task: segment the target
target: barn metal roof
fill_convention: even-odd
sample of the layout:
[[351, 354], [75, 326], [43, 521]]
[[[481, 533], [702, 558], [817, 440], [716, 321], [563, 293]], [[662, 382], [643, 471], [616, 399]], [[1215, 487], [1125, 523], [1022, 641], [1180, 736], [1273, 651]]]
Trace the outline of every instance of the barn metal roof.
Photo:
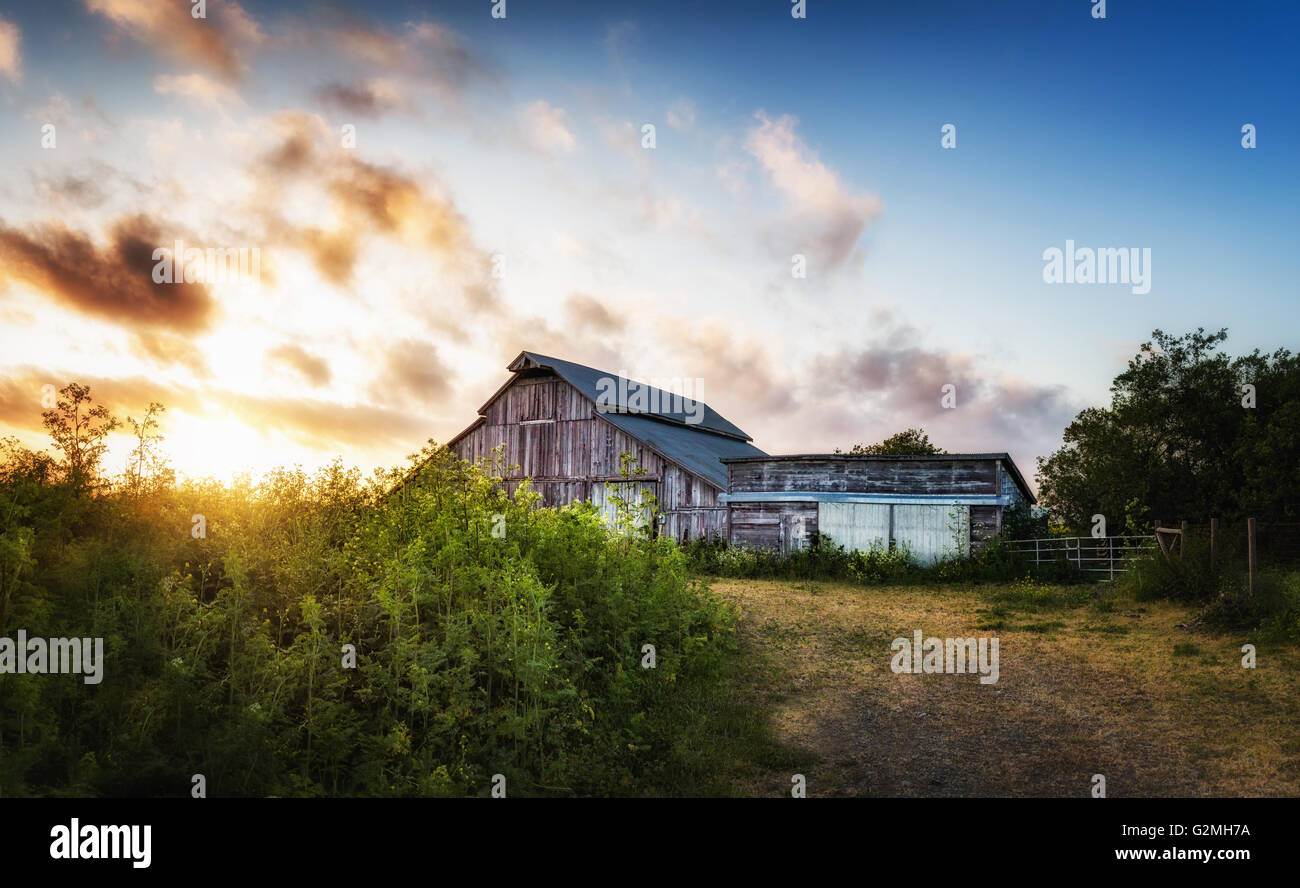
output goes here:
[[[653, 386], [583, 365], [527, 351], [523, 351], [507, 368], [515, 372], [534, 368], [551, 370], [594, 402], [599, 404], [604, 394], [602, 390], [614, 386], [616, 411], [600, 412], [609, 419], [618, 416], [653, 417], [658, 420], [683, 426], [696, 431], [702, 430], [749, 442], [753, 438], [705, 404], [700, 404], [703, 410], [698, 422], [685, 410], [670, 410], [672, 406], [684, 407], [680, 394], [674, 395]], [[649, 398], [651, 405], [658, 405], [658, 409], [640, 409], [628, 404], [622, 396], [633, 391], [644, 392]]]
[[746, 441], [701, 430], [699, 425], [687, 426], [663, 421], [646, 415], [631, 414], [601, 413], [603, 418], [628, 434], [643, 442], [662, 456], [710, 482], [725, 492], [728, 484], [727, 471], [721, 460], [738, 457], [764, 457], [765, 453]]

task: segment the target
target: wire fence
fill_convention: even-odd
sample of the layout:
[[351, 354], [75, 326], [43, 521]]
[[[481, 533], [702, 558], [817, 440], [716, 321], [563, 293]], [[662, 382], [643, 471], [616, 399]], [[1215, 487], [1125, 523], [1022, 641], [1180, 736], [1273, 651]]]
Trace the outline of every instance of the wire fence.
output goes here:
[[[1203, 557], [1212, 554], [1217, 563], [1248, 565], [1250, 559], [1251, 531], [1249, 518], [1237, 521], [1218, 521], [1200, 524], [1178, 524], [1177, 529], [1186, 533], [1185, 544], [1188, 551], [1194, 550]], [[1255, 521], [1254, 526], [1254, 557], [1257, 568], [1286, 568], [1300, 566], [1300, 523], [1266, 523]], [[1170, 538], [1177, 539], [1176, 535], [1170, 534]]]

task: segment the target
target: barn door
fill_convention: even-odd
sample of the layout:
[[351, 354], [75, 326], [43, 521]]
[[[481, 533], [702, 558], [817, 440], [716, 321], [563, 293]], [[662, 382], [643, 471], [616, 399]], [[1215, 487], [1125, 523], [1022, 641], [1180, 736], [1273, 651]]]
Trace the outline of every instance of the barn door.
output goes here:
[[873, 503], [843, 503], [823, 502], [818, 505], [818, 531], [828, 536], [837, 544], [848, 550], [868, 551], [873, 548], [887, 549], [890, 531], [890, 505]]
[[964, 556], [969, 554], [970, 521], [969, 506], [946, 504], [926, 505], [900, 504], [894, 506], [894, 538], [897, 546], [907, 546], [913, 559], [922, 564], [932, 564], [947, 556]]

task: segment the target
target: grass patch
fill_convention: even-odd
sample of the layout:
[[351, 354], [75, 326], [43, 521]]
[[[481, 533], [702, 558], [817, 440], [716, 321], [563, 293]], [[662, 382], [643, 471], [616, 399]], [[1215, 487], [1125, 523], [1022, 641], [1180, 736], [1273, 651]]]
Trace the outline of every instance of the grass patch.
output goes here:
[[[787, 681], [787, 670], [761, 648], [741, 643], [728, 660], [717, 683], [696, 683], [682, 689], [654, 713], [654, 720], [674, 740], [662, 763], [647, 771], [636, 787], [627, 787], [629, 795], [688, 797], [728, 797], [748, 795], [770, 772], [793, 774], [810, 765], [808, 755], [780, 743], [770, 728], [773, 710], [790, 696], [781, 690]], [[776, 633], [777, 637], [796, 638], [796, 633]]]
[[[1150, 599], [1140, 604], [1120, 586], [1060, 586], [1023, 580], [975, 586], [962, 583], [876, 587], [820, 581], [814, 596], [802, 581], [716, 579], [713, 589], [740, 608], [738, 670], [728, 669], [732, 698], [685, 739], [700, 760], [692, 786], [704, 794], [788, 796], [790, 774], [805, 773], [813, 796], [1061, 796], [1087, 792], [1086, 776], [1103, 767], [1125, 775], [1123, 794], [1133, 796], [1300, 796], [1300, 669], [1300, 643], [1203, 624], [1192, 641], [1185, 627], [1202, 611], [1195, 603]], [[944, 675], [906, 676], [892, 673], [888, 641], [920, 629], [928, 637], [963, 637], [995, 633], [1001, 637], [1001, 677], [993, 687]], [[1258, 645], [1258, 668], [1242, 669], [1240, 647], [1248, 641]], [[718, 760], [718, 781], [707, 775], [709, 759]], [[766, 667], [743, 668], [756, 657]]]
[[1111, 623], [1103, 623], [1099, 624], [1084, 624], [1077, 629], [1081, 633], [1092, 633], [1110, 636], [1121, 636], [1129, 634], [1132, 630], [1132, 627]]

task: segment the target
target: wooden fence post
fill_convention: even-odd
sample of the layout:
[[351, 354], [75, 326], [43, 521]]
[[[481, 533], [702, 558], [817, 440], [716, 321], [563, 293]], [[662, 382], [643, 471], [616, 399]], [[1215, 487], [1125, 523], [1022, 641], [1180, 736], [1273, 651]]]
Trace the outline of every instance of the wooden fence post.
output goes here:
[[1180, 522], [1179, 551], [1179, 557], [1181, 561], [1183, 559], [1186, 539], [1187, 535], [1188, 522], [1184, 520]]
[[1248, 547], [1249, 595], [1253, 599], [1255, 595], [1256, 577], [1256, 518], [1248, 518], [1247, 523]]
[[1212, 518], [1210, 522], [1210, 562], [1211, 572], [1215, 570], [1218, 523], [1218, 518]]

